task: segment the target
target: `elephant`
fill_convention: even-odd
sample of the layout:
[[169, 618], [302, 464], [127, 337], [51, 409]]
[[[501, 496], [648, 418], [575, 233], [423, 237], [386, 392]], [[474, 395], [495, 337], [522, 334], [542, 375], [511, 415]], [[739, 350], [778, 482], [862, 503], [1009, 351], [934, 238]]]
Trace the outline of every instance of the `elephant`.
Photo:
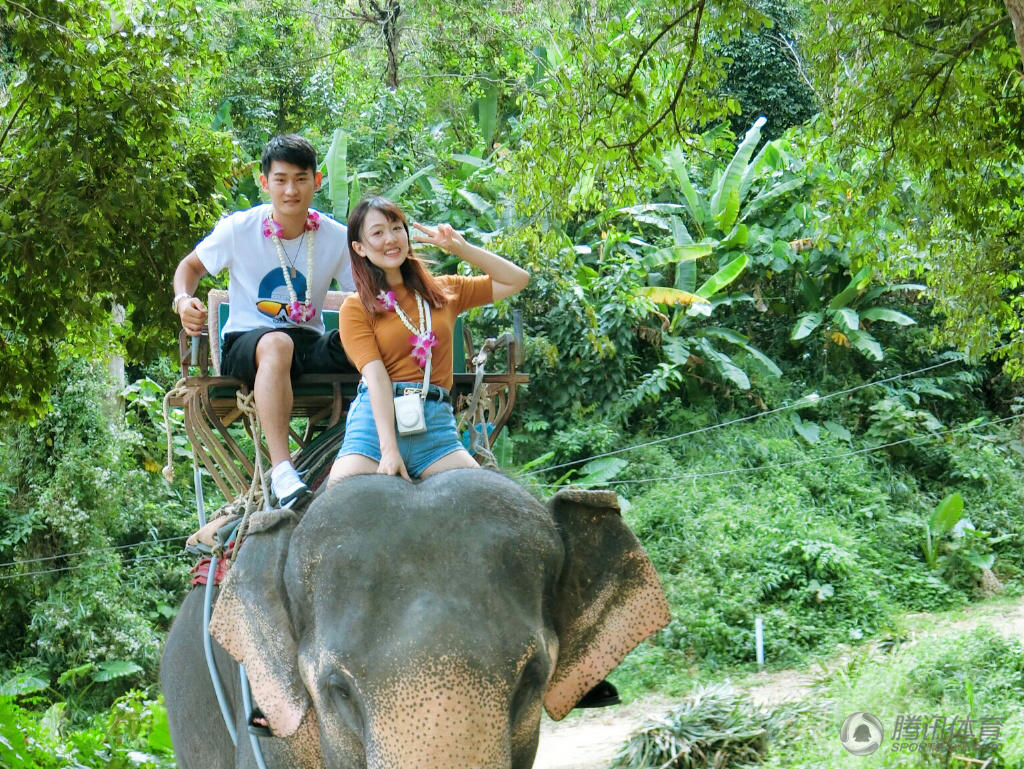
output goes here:
[[393, 476], [363, 475], [346, 478], [318, 495], [302, 515], [282, 510], [254, 513], [236, 560], [219, 590], [210, 625], [218, 669], [233, 709], [239, 744], [235, 749], [221, 716], [203, 656], [202, 589], [189, 593], [167, 637], [160, 674], [179, 769], [224, 769], [256, 766], [247, 733], [235, 660], [245, 665], [254, 699], [275, 736], [258, 738], [269, 769], [530, 769], [536, 756], [542, 708], [559, 720], [634, 647], [669, 621], [668, 607], [658, 576], [638, 540], [622, 521], [614, 492], [564, 489], [542, 505], [519, 484], [496, 471], [456, 468], [414, 483]]

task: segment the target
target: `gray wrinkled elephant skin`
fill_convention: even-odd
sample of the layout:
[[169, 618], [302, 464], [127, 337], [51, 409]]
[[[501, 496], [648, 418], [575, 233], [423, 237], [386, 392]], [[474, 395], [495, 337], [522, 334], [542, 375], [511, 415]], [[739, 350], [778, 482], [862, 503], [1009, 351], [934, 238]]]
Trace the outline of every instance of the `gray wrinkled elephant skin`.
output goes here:
[[[223, 650], [246, 666], [255, 699], [278, 738], [262, 740], [269, 768], [298, 767], [337, 769], [529, 769], [535, 757], [542, 706], [559, 719], [642, 639], [668, 622], [667, 606], [653, 567], [619, 516], [614, 494], [603, 492], [561, 492], [545, 507], [503, 475], [483, 470], [453, 470], [414, 485], [395, 477], [368, 475], [345, 479], [318, 498], [301, 519], [284, 515], [253, 528], [219, 594], [211, 625], [225, 681], [236, 679]], [[254, 766], [242, 725], [237, 752], [226, 735], [204, 670], [195, 590], [187, 599], [169, 637], [161, 674], [180, 769]]]

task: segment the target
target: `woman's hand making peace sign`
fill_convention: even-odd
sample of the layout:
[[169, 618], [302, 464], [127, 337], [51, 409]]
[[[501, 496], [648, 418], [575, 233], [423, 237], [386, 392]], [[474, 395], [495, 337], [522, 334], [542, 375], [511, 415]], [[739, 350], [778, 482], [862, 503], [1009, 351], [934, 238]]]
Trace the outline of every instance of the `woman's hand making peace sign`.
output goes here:
[[432, 245], [450, 253], [460, 246], [468, 245], [464, 237], [449, 224], [445, 223], [439, 223], [434, 230], [413, 221], [412, 225], [420, 232], [412, 237], [415, 242]]

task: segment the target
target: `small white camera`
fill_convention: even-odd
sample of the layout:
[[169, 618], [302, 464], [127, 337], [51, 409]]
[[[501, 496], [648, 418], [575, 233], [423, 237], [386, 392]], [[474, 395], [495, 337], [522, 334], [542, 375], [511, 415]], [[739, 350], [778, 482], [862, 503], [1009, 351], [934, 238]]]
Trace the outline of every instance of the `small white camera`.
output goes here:
[[417, 392], [394, 397], [394, 406], [398, 435], [413, 435], [426, 432], [426, 428], [423, 405], [423, 400]]

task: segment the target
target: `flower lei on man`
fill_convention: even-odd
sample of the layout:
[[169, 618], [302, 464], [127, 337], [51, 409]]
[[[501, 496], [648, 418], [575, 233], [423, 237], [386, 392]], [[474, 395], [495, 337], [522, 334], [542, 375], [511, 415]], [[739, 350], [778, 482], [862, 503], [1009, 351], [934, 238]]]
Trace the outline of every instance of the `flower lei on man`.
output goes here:
[[418, 315], [416, 327], [399, 305], [394, 291], [381, 291], [377, 298], [386, 311], [395, 311], [403, 323], [412, 333], [409, 338], [412, 349], [411, 354], [420, 368], [424, 368], [431, 353], [431, 348], [437, 345], [437, 337], [433, 331], [426, 332], [426, 313], [428, 309], [425, 302], [419, 294], [415, 294], [416, 298]]
[[315, 235], [320, 225], [318, 212], [309, 209], [304, 227], [303, 238], [307, 233], [309, 237], [307, 243], [306, 296], [305, 301], [300, 303], [292, 282], [289, 267], [281, 240], [284, 228], [273, 217], [273, 212], [263, 220], [262, 230], [264, 237], [271, 239], [276, 248], [278, 258], [289, 294], [288, 316], [294, 323], [302, 323], [312, 320], [316, 315], [316, 308], [311, 305], [311, 293], [313, 281]]

